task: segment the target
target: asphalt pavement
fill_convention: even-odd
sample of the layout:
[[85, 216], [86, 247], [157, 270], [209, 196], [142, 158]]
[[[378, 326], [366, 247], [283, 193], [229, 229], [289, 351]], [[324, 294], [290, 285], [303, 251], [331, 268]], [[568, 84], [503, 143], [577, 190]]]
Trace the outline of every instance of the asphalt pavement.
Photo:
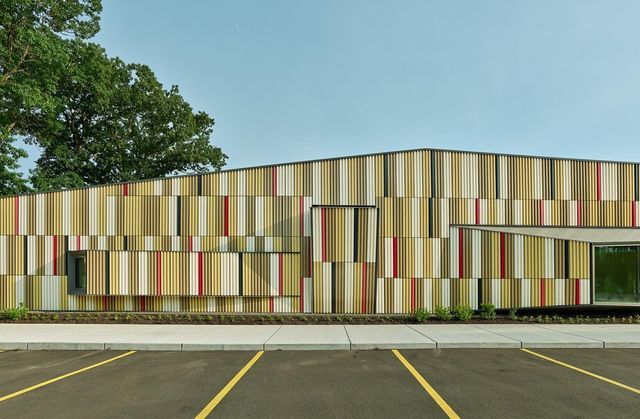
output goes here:
[[493, 417], [640, 417], [640, 349], [441, 349], [436, 348], [362, 351], [214, 351], [210, 352], [158, 351], [0, 351], [0, 418], [95, 418], [118, 417], [145, 418], [242, 417], [278, 418], [289, 417], [368, 417]]

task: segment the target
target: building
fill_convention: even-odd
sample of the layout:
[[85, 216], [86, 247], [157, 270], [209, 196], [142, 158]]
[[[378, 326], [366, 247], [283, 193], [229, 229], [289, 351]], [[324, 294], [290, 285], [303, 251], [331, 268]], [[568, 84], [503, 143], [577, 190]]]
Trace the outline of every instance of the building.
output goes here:
[[4, 198], [0, 199], [0, 308], [13, 307], [22, 302], [32, 310], [91, 310], [360, 313], [407, 313], [416, 309], [467, 304], [475, 308], [488, 301], [500, 308], [597, 304], [631, 304], [639, 302], [640, 230], [639, 164], [577, 160], [422, 149], [251, 168]]

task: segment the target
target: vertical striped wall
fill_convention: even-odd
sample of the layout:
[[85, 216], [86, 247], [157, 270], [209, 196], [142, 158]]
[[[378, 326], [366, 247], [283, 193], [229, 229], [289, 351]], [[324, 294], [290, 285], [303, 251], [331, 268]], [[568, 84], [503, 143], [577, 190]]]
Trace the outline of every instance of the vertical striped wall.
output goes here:
[[[47, 193], [0, 198], [0, 308], [24, 302], [34, 309], [69, 310], [157, 310], [289, 312], [399, 313], [442, 305], [493, 303], [500, 307], [535, 306], [590, 303], [589, 244], [474, 230], [472, 225], [552, 226], [637, 228], [640, 221], [640, 164], [618, 163], [430, 150], [411, 151], [278, 165]], [[66, 253], [86, 250], [89, 264], [87, 295], [71, 295], [67, 289]]]

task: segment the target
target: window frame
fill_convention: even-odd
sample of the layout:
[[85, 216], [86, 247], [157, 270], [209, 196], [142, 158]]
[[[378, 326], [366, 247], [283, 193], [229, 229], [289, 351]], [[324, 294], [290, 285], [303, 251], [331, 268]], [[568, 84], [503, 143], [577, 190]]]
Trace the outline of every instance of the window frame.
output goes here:
[[640, 256], [638, 259], [638, 265], [636, 274], [637, 280], [636, 302], [596, 301], [596, 248], [611, 247], [637, 247], [640, 253], [640, 242], [620, 242], [606, 243], [602, 243], [595, 243], [591, 245], [591, 304], [595, 305], [612, 306], [640, 306]]
[[[86, 284], [88, 281], [87, 256], [87, 251], [68, 251], [67, 254], [67, 286], [68, 294], [75, 295], [87, 295], [87, 291]], [[76, 264], [78, 259], [84, 259], [85, 267], [85, 287], [81, 288], [77, 286], [77, 279]]]

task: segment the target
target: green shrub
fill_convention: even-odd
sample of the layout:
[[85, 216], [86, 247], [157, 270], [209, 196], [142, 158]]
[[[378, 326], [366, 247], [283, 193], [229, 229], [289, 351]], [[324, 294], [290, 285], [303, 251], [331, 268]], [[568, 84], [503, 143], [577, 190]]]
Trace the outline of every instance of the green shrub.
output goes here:
[[424, 308], [419, 308], [421, 309], [416, 309], [413, 314], [413, 318], [416, 322], [420, 323], [424, 322], [429, 318], [431, 314], [428, 310]]
[[471, 320], [472, 317], [474, 312], [472, 308], [470, 306], [466, 305], [457, 305], [454, 309], [454, 311], [456, 319], [463, 321], [467, 321]]
[[496, 308], [494, 304], [490, 303], [482, 303], [480, 306], [480, 313], [482, 318], [489, 319], [495, 319], [496, 315]]
[[510, 309], [510, 310], [508, 315], [509, 319], [514, 321], [518, 319], [517, 313], [517, 309], [514, 308]]
[[450, 321], [453, 317], [451, 311], [447, 306], [437, 306], [435, 310], [435, 315], [437, 319], [446, 321]]
[[7, 309], [0, 311], [0, 319], [6, 319], [14, 321], [19, 320], [25, 318], [28, 314], [28, 309], [22, 302], [15, 308], [11, 309]]

